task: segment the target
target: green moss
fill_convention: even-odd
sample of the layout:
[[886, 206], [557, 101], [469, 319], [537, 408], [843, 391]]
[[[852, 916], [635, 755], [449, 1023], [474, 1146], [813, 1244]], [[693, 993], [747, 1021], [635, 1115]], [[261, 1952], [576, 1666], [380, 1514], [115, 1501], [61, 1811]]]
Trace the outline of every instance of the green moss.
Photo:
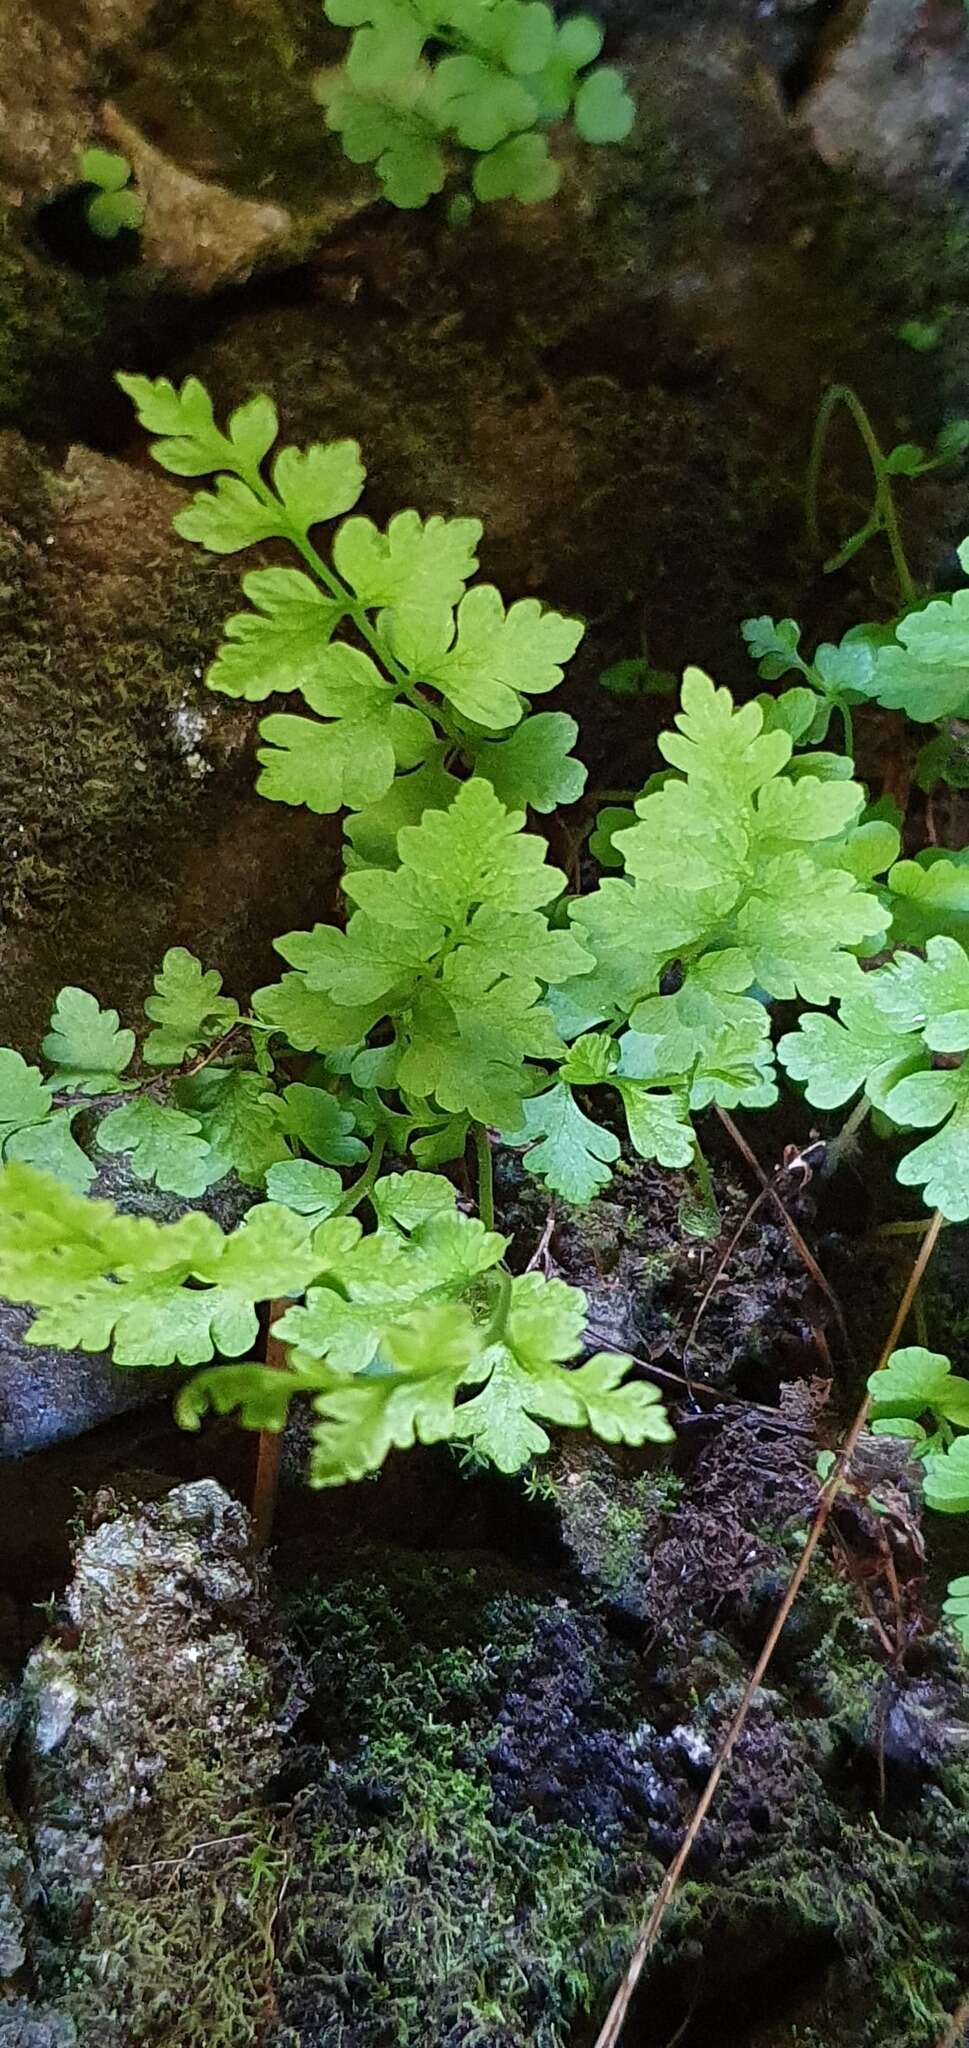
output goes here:
[[149, 1844], [112, 1863], [98, 1891], [87, 1942], [75, 1956], [58, 1991], [58, 2001], [76, 2023], [83, 2043], [137, 2042], [141, 2048], [244, 2048], [263, 2041], [265, 2015], [271, 2003], [275, 1958], [273, 1930], [286, 1868], [285, 1843], [273, 1815], [257, 1808], [234, 1810], [232, 1776], [225, 1768], [173, 1750], [166, 1761], [165, 1797], [153, 1814]]
[[29, 245], [17, 216], [0, 213], [0, 427], [17, 426], [36, 438], [60, 442], [85, 433], [96, 439], [110, 395], [114, 350], [123, 349], [125, 333], [133, 327], [141, 287], [136, 274], [111, 279], [84, 277]]
[[13, 441], [0, 452], [0, 482], [8, 525], [0, 521], [0, 620], [4, 629], [5, 744], [0, 776], [0, 916], [16, 917], [32, 906], [55, 918], [72, 905], [82, 866], [87, 889], [103, 874], [152, 860], [151, 832], [194, 797], [196, 789], [174, 715], [196, 685], [195, 672], [213, 649], [229, 599], [233, 579], [168, 542], [168, 501], [151, 508], [139, 479], [117, 471], [117, 502], [112, 502], [113, 475], [96, 471], [78, 486], [47, 474], [34, 456]]
[[564, 1444], [551, 1470], [553, 1499], [558, 1510], [563, 1540], [585, 1587], [596, 1602], [620, 1600], [631, 1606], [644, 1607], [652, 1552], [662, 1519], [673, 1511], [682, 1493], [682, 1482], [668, 1469], [636, 1471], [634, 1461], [596, 1444]]
[[419, 2048], [453, 2039], [470, 2048], [527, 2038], [534, 2048], [565, 2048], [573, 2022], [619, 1965], [634, 1928], [627, 1902], [613, 1897], [610, 1857], [576, 1826], [498, 1810], [489, 1767], [500, 1700], [516, 1669], [527, 1669], [542, 1602], [498, 1589], [494, 1576], [418, 1562], [384, 1579], [364, 1575], [299, 1605], [302, 1638], [318, 1644], [316, 1674], [323, 1713], [339, 1702], [330, 1734], [344, 1761], [309, 1809], [282, 1918], [280, 1954], [284, 1983], [283, 2016], [297, 2037], [341, 2042], [341, 2048]]
[[349, 167], [312, 94], [313, 74], [325, 63], [341, 57], [347, 38], [328, 29], [320, 8], [307, 8], [303, 0], [255, 0], [244, 8], [226, 10], [219, 0], [201, 0], [201, 4], [175, 10], [172, 31], [145, 60], [133, 85], [119, 96], [123, 112], [140, 125], [148, 125], [153, 141], [180, 164], [253, 199], [279, 203], [316, 219], [329, 209], [340, 210], [341, 196], [361, 185], [361, 174]]

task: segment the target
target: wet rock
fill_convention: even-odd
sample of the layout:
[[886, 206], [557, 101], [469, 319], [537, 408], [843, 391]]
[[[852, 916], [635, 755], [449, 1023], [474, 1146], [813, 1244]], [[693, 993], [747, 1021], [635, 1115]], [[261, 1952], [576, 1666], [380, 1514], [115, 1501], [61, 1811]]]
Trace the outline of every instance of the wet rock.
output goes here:
[[969, 1721], [964, 1687], [935, 1680], [911, 1680], [892, 1683], [887, 1699], [874, 1709], [867, 1733], [867, 1747], [903, 1772], [922, 1779], [938, 1773], [940, 1768], [969, 1755]]
[[835, 35], [820, 78], [803, 103], [801, 114], [823, 159], [831, 165], [852, 165], [886, 184], [932, 191], [941, 183], [961, 183], [969, 157], [969, 34], [959, 9], [935, 0], [914, 7], [911, 0], [868, 0], [857, 20], [846, 10], [844, 33]]
[[[266, 1660], [272, 1637], [250, 1554], [248, 1516], [214, 1481], [200, 1481], [140, 1510], [113, 1515], [82, 1540], [66, 1601], [69, 1641], [48, 1640], [30, 1659], [25, 1675], [24, 1817], [46, 1907], [38, 1964], [48, 1994], [78, 2020], [83, 2041], [128, 2041], [126, 2013], [136, 2034], [149, 2001], [154, 2016], [168, 1998], [173, 2015], [185, 1997], [184, 1958], [190, 1954], [201, 1981], [179, 2039], [194, 2044], [216, 2029], [205, 1982], [207, 1961], [230, 1974], [232, 1997], [250, 1998], [260, 1919], [247, 1903], [246, 1879], [270, 1852], [272, 1832], [258, 1805], [279, 1757], [272, 1680]], [[173, 1868], [193, 1873], [189, 1887], [165, 1878]], [[162, 1958], [170, 1952], [172, 1977], [166, 1981]], [[223, 1898], [223, 1912], [212, 1919], [214, 1896]]]
[[111, 1416], [164, 1396], [165, 1389], [173, 1384], [170, 1376], [122, 1373], [105, 1354], [66, 1352], [26, 1343], [25, 1334], [34, 1318], [32, 1310], [0, 1302], [0, 1459], [17, 1457], [90, 1430]]
[[[180, 543], [170, 524], [184, 493], [155, 474], [79, 447], [57, 469], [43, 462], [18, 435], [0, 436], [0, 676], [8, 713], [0, 778], [0, 913], [10, 922], [0, 937], [0, 1037], [34, 1051], [59, 986], [80, 981], [136, 1021], [165, 945], [180, 943], [206, 955], [240, 998], [275, 971], [270, 937], [324, 912], [331, 825], [254, 796], [253, 721], [208, 694], [202, 677], [238, 595], [238, 567], [214, 561]], [[37, 913], [29, 933], [21, 921]]]

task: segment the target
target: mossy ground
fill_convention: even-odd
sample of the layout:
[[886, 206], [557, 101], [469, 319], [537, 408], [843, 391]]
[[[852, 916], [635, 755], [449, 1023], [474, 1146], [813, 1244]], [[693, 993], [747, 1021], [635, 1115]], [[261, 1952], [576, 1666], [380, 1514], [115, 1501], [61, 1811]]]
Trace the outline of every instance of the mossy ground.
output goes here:
[[[706, 1573], [684, 1574], [681, 1558], [698, 1547], [696, 1512], [661, 1475], [630, 1476], [656, 1578], [633, 1643], [616, 1595], [630, 1577], [634, 1508], [609, 1499], [605, 1454], [591, 1479], [605, 1507], [595, 1561], [575, 1563], [575, 1465], [553, 1480], [569, 1538], [563, 1575], [529, 1574], [489, 1560], [376, 1552], [297, 1596], [291, 1619], [314, 1689], [295, 1767], [291, 1878], [279, 1917], [280, 2047], [435, 2048], [573, 2048], [592, 2041], [665, 1857], [670, 1853], [739, 1692], [753, 1637], [797, 1532], [779, 1532], [775, 1506], [729, 1596], [713, 1564], [719, 1532], [710, 1516]], [[910, 1768], [890, 1758], [880, 1796], [877, 1723], [892, 1687], [851, 1587], [834, 1561], [822, 1561], [772, 1690], [761, 1693], [730, 1778], [708, 1823], [628, 2032], [641, 2048], [660, 2048], [679, 2023], [692, 2048], [711, 2039], [754, 2040], [760, 2015], [779, 2014], [770, 2040], [795, 2048], [807, 2011], [816, 2048], [919, 2048], [934, 2041], [958, 1988], [960, 1950], [969, 1922], [963, 1891], [969, 1780], [961, 1767]], [[941, 1646], [934, 1654], [947, 1707], [957, 1701]]]

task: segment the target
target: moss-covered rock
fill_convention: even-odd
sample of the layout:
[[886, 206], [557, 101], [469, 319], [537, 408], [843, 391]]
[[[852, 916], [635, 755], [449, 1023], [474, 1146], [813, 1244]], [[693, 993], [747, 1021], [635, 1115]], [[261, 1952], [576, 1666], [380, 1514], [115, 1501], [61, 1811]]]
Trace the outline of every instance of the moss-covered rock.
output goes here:
[[244, 995], [272, 972], [271, 936], [322, 911], [326, 898], [328, 823], [259, 800], [252, 791], [254, 717], [209, 697], [201, 677], [238, 590], [236, 569], [183, 546], [170, 529], [180, 493], [149, 472], [78, 447], [54, 470], [17, 436], [0, 437], [0, 675], [6, 707], [5, 743], [0, 774], [0, 915], [9, 925], [0, 942], [4, 965], [0, 1036], [34, 1047], [60, 984], [81, 981], [117, 1006], [139, 1009], [166, 944], [202, 948]]
[[151, 2041], [186, 2048], [242, 2048], [256, 2039], [272, 1991], [274, 1922], [284, 1862], [276, 1822], [264, 1800], [278, 1760], [278, 1728], [266, 1611], [247, 1552], [248, 1518], [213, 1481], [182, 1487], [154, 1506], [118, 1513], [117, 1502], [100, 1501], [106, 1517], [81, 1543], [67, 1605], [74, 1641], [51, 1640], [31, 1658], [24, 1684], [28, 1780], [24, 1806], [45, 1907], [30, 1929], [34, 1967], [48, 1994], [76, 2025], [81, 2048], [132, 2048]]
[[[812, 1438], [803, 1408], [769, 1437], [742, 1415], [716, 1423], [685, 1493], [592, 1457], [579, 1510], [572, 1460], [553, 1482], [566, 1537], [565, 1574], [525, 1573], [486, 1557], [426, 1559], [381, 1549], [297, 1596], [293, 1621], [315, 1683], [299, 1765], [294, 1876], [280, 1916], [280, 2044], [465, 2048], [587, 2048], [604, 2013], [663, 1864], [676, 1849], [795, 1555], [812, 1491]], [[967, 1910], [965, 1700], [945, 1641], [929, 1646], [933, 1683], [886, 1673], [872, 1626], [838, 1562], [842, 1549], [817, 1564], [770, 1684], [759, 1695], [720, 1795], [705, 1825], [632, 2022], [632, 2038], [658, 2048], [689, 2013], [688, 2042], [698, 2048], [734, 2013], [730, 2042], [759, 2041], [758, 2015], [773, 2014], [772, 2043], [810, 2039], [817, 2048], [919, 2048], [934, 2041], [957, 1992]], [[860, 1543], [879, 1518], [856, 1503], [845, 1509], [843, 1544]], [[632, 1567], [641, 1625], [631, 1631], [615, 1590], [628, 1587]]]

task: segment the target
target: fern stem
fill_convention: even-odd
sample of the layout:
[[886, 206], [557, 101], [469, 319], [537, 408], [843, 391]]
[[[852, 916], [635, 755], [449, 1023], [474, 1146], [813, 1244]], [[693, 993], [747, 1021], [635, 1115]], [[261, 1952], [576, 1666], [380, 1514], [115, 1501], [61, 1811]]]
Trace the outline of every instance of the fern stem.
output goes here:
[[819, 489], [823, 459], [833, 418], [839, 406], [844, 406], [853, 420], [866, 449], [875, 481], [875, 512], [879, 529], [885, 533], [891, 552], [896, 579], [904, 608], [909, 608], [917, 602], [917, 590], [905, 553], [891, 481], [883, 452], [866, 408], [851, 387], [838, 384], [830, 387], [821, 403], [814, 428], [805, 486], [805, 509], [809, 542], [814, 552], [822, 553], [819, 520]]
[[492, 1151], [488, 1131], [483, 1124], [476, 1122], [472, 1125], [477, 1159], [478, 1198], [479, 1215], [487, 1230], [493, 1230], [495, 1221], [493, 1165]]
[[485, 1345], [489, 1346], [499, 1342], [504, 1338], [507, 1327], [512, 1295], [512, 1276], [507, 1266], [501, 1265], [497, 1270], [498, 1287], [494, 1311], [485, 1335]]
[[243, 472], [250, 487], [263, 503], [277, 514], [282, 511], [286, 537], [331, 596], [340, 604], [397, 685], [402, 688], [410, 684], [411, 679], [388, 652], [368, 618], [365, 607], [356, 601], [352, 592], [322, 558], [306, 536], [287, 519], [281, 501], [264, 479], [257, 467]]
[[337, 1215], [350, 1215], [370, 1193], [379, 1173], [386, 1145], [385, 1133], [378, 1132], [375, 1136], [370, 1158], [365, 1168], [356, 1181], [347, 1189], [332, 1214]]

